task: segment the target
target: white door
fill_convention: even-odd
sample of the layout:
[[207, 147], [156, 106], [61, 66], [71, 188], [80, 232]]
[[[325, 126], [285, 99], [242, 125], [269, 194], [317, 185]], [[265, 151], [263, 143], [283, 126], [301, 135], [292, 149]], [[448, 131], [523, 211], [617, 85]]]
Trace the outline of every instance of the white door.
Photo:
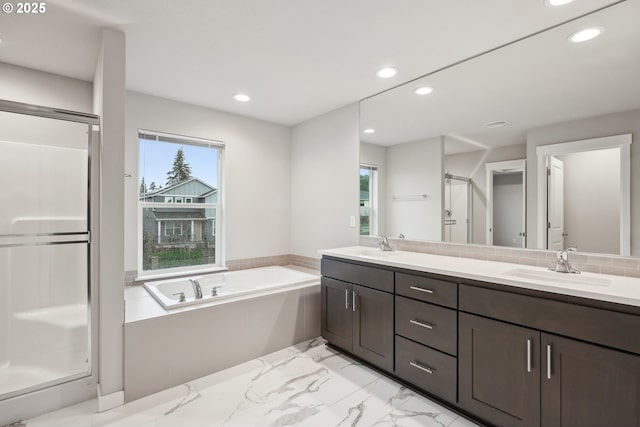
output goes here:
[[548, 175], [548, 211], [547, 215], [548, 221], [548, 249], [555, 250], [559, 250], [564, 249], [564, 183], [563, 162], [555, 157], [550, 157], [550, 163]]

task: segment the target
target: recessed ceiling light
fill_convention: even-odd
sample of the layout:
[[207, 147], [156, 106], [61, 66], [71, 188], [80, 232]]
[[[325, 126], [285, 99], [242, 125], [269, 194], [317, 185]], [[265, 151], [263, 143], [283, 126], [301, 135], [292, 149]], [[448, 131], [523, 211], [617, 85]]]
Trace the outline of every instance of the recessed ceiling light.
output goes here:
[[424, 95], [429, 94], [433, 92], [433, 88], [429, 87], [420, 87], [416, 89], [415, 92], [418, 95]]
[[576, 32], [569, 36], [569, 39], [571, 42], [578, 43], [586, 41], [593, 39], [597, 37], [604, 31], [604, 27], [591, 27]]
[[374, 133], [375, 131], [376, 130], [372, 128], [368, 128], [363, 130], [363, 133], [370, 134]]
[[377, 76], [381, 78], [390, 78], [394, 76], [398, 73], [397, 69], [393, 67], [386, 67], [379, 69], [377, 72]]
[[484, 125], [485, 127], [490, 128], [497, 128], [507, 126], [511, 123], [510, 122], [502, 120], [498, 121], [497, 121], [486, 123]]
[[242, 93], [239, 93], [234, 95], [234, 99], [237, 101], [242, 102], [246, 102], [250, 101], [251, 98], [247, 95]]
[[559, 6], [567, 4], [572, 2], [575, 0], [545, 0], [545, 4], [548, 6]]

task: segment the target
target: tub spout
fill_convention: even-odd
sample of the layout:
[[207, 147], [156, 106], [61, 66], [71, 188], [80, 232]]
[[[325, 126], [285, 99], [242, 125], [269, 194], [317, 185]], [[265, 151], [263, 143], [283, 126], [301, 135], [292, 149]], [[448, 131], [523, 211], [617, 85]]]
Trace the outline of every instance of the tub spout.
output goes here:
[[191, 283], [193, 287], [195, 298], [196, 299], [202, 299], [203, 297], [201, 285], [199, 283], [197, 279], [194, 279], [190, 278], [189, 280]]

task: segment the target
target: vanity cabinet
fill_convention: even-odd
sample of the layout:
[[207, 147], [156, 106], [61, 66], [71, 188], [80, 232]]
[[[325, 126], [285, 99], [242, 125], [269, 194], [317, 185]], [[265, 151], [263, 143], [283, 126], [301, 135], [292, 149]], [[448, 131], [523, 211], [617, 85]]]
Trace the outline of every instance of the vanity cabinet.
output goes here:
[[640, 427], [640, 310], [636, 307], [449, 276], [325, 257], [322, 261], [322, 334], [331, 344], [355, 355], [395, 377], [490, 425], [509, 427], [592, 427], [611, 426]]
[[[466, 311], [459, 313], [459, 406], [483, 419], [500, 426], [531, 426], [558, 427], [563, 426], [597, 427], [607, 425], [640, 426], [640, 356], [627, 351], [637, 351], [637, 331], [640, 326], [640, 317], [602, 309], [465, 285], [460, 285], [460, 309]], [[570, 331], [585, 342], [558, 335]], [[621, 339], [621, 334], [627, 335], [626, 341]]]
[[531, 427], [540, 425], [540, 332], [535, 330], [460, 312], [459, 321], [459, 375], [459, 405], [466, 410], [499, 426], [512, 426]]
[[[543, 333], [542, 338], [542, 426], [547, 427], [576, 426], [623, 426], [636, 427], [640, 426], [640, 356], [629, 354], [574, 340]], [[637, 335], [639, 330], [627, 331]]]
[[389, 372], [393, 372], [394, 340], [393, 317], [394, 310], [392, 289], [394, 277], [391, 271], [331, 260], [322, 259], [321, 297], [321, 334], [328, 342], [357, 356], [377, 367]]

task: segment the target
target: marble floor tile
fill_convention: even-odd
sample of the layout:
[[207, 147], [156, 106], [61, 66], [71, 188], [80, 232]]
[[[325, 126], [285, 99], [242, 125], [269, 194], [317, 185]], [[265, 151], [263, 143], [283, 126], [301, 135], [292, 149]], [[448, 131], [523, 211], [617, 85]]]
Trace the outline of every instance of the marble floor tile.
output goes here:
[[323, 338], [317, 338], [152, 395], [102, 413], [96, 413], [95, 399], [24, 422], [27, 427], [262, 427], [268, 426], [331, 427], [401, 426], [472, 427], [476, 425], [441, 406], [411, 391], [356, 361], [326, 346]]

